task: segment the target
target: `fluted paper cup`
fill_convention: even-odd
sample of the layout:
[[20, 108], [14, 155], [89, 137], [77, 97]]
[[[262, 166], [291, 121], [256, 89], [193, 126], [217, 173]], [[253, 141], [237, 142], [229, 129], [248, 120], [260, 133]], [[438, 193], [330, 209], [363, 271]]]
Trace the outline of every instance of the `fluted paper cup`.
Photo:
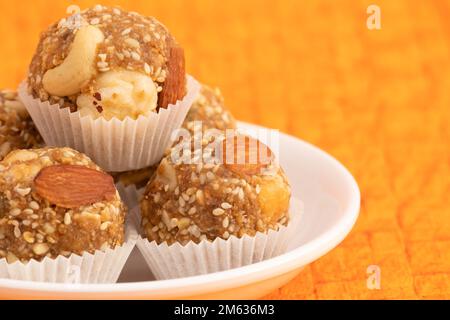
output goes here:
[[32, 260], [27, 263], [23, 263], [19, 261], [10, 264], [4, 259], [0, 259], [0, 278], [41, 282], [62, 283], [74, 284], [89, 283], [93, 284], [98, 283], [115, 283], [117, 280], [130, 254], [136, 243], [137, 237], [137, 233], [134, 225], [130, 224], [126, 228], [126, 238], [123, 244], [113, 249], [109, 248], [105, 250], [97, 250], [92, 254], [87, 252], [81, 255], [72, 254], [68, 257], [60, 256], [54, 259], [45, 258], [41, 261]]
[[157, 163], [162, 157], [165, 151], [170, 146], [172, 132], [180, 128], [191, 106], [198, 94], [200, 87], [199, 83], [191, 76], [187, 76], [187, 94], [183, 99], [165, 109], [161, 108], [158, 113], [154, 112], [147, 116], [140, 116], [136, 120], [129, 118], [119, 120], [115, 118], [108, 120], [101, 118], [94, 119], [90, 116], [81, 117], [80, 112], [72, 112], [67, 108], [61, 109], [59, 105], [41, 101], [28, 93], [26, 81], [21, 84], [18, 89], [19, 96], [26, 107], [40, 133], [48, 146], [63, 147], [71, 147], [86, 154], [95, 162], [106, 171], [117, 172], [140, 169]]
[[116, 182], [116, 187], [119, 193], [122, 200], [131, 211], [134, 208], [139, 205], [140, 198], [144, 192], [145, 191], [145, 187], [139, 188], [136, 187], [136, 185], [132, 184], [125, 186], [122, 182], [118, 182], [117, 184]]
[[[155, 241], [151, 242], [138, 235], [137, 245], [154, 276], [159, 280], [170, 279], [193, 276], [223, 271], [256, 263], [277, 256], [286, 252], [289, 243], [298, 228], [303, 210], [303, 203], [297, 199], [291, 199], [291, 220], [287, 226], [280, 227], [278, 231], [270, 230], [266, 233], [257, 232], [255, 236], [246, 236], [239, 238], [232, 236], [227, 240], [219, 238], [213, 241], [204, 240], [199, 243], [190, 242], [184, 246], [178, 243], [170, 245], [163, 243], [158, 245]], [[132, 213], [133, 222], [140, 227], [140, 214], [137, 207]]]

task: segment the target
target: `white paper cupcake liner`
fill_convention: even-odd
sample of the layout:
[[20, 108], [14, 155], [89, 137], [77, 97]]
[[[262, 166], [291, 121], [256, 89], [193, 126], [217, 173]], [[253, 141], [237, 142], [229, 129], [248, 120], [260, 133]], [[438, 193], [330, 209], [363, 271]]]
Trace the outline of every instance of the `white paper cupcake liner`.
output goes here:
[[116, 188], [118, 191], [122, 200], [127, 206], [129, 210], [135, 209], [134, 208], [138, 205], [139, 205], [140, 198], [145, 190], [145, 187], [140, 188], [136, 188], [136, 185], [133, 184], [126, 186], [121, 182], [117, 182], [119, 183], [116, 183]]
[[[186, 246], [176, 243], [170, 246], [165, 243], [159, 245], [154, 241], [150, 242], [139, 236], [136, 244], [156, 279], [161, 280], [193, 276], [228, 270], [259, 262], [277, 256], [286, 252], [290, 241], [298, 228], [303, 210], [303, 204], [300, 200], [292, 198], [291, 203], [291, 220], [287, 227], [282, 227], [277, 231], [271, 230], [267, 233], [258, 232], [254, 237], [246, 236], [239, 238], [232, 236], [227, 241], [219, 238], [212, 242], [205, 240], [197, 244], [190, 242]], [[138, 208], [135, 208], [131, 216], [139, 227], [140, 216]]]
[[6, 259], [0, 259], [0, 278], [30, 281], [58, 283], [79, 284], [89, 283], [93, 284], [98, 283], [115, 283], [117, 280], [130, 254], [136, 243], [137, 237], [137, 233], [134, 225], [130, 223], [126, 228], [126, 240], [122, 246], [119, 246], [114, 249], [109, 248], [103, 251], [97, 250], [94, 254], [86, 253], [79, 255], [73, 254], [68, 257], [60, 256], [54, 259], [45, 258], [41, 261], [32, 260], [27, 263], [17, 261], [11, 264], [7, 263]]
[[171, 142], [171, 133], [180, 128], [191, 106], [198, 94], [200, 87], [199, 83], [191, 76], [187, 76], [187, 93], [185, 97], [174, 105], [170, 105], [165, 109], [160, 109], [158, 113], [152, 113], [147, 116], [141, 116], [135, 120], [128, 118], [122, 121], [115, 118], [108, 121], [102, 118], [94, 119], [89, 116], [81, 117], [80, 112], [72, 112], [67, 108], [60, 109], [59, 105], [52, 105], [48, 102], [43, 102], [28, 94], [27, 85], [25, 81], [18, 88], [19, 97], [25, 105], [41, 135], [48, 146], [63, 147], [70, 147], [86, 154], [95, 162], [106, 171], [119, 172], [143, 168], [154, 164], [158, 162]]

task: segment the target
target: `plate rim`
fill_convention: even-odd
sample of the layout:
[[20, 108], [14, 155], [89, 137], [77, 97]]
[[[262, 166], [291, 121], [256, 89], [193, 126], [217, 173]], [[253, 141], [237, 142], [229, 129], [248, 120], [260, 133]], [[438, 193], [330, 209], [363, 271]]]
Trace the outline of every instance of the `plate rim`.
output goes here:
[[[54, 293], [78, 293], [82, 294], [103, 293], [113, 294], [142, 293], [147, 292], [152, 295], [165, 295], [172, 294], [173, 289], [181, 290], [183, 297], [203, 293], [208, 285], [214, 284], [214, 291], [230, 289], [236, 286], [240, 287], [279, 276], [311, 263], [336, 247], [350, 232], [359, 216], [360, 204], [360, 192], [357, 182], [345, 166], [332, 156], [323, 150], [306, 141], [280, 131], [280, 136], [302, 145], [319, 156], [324, 158], [342, 175], [351, 191], [350, 201], [342, 210], [343, 214], [334, 225], [318, 237], [296, 248], [276, 257], [256, 263], [238, 268], [204, 275], [174, 279], [102, 284], [72, 284], [37, 282], [20, 280], [0, 279], [0, 288], [20, 290], [31, 292]], [[239, 121], [239, 127], [265, 128], [265, 127]]]

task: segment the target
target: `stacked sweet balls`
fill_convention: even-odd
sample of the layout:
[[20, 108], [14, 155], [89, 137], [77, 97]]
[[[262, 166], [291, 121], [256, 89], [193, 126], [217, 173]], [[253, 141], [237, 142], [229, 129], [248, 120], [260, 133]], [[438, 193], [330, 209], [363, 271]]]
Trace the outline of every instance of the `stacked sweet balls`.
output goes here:
[[[18, 94], [12, 91], [0, 91], [0, 278], [55, 282], [99, 283], [116, 281], [132, 249], [136, 243], [153, 273], [160, 280], [223, 270], [256, 262], [280, 254], [285, 250], [293, 223], [289, 214], [290, 188], [286, 177], [271, 151], [258, 140], [235, 132], [237, 123], [225, 106], [219, 90], [202, 85], [186, 73], [183, 49], [164, 26], [154, 18], [116, 8], [98, 5], [85, 11], [75, 10], [42, 33], [26, 79], [19, 87]], [[196, 162], [186, 163], [175, 157], [183, 143]], [[188, 142], [172, 137], [179, 128], [188, 133]], [[220, 147], [206, 155], [202, 151], [211, 143]], [[199, 138], [201, 150], [194, 149]], [[214, 130], [215, 135], [207, 136], [208, 130]]]

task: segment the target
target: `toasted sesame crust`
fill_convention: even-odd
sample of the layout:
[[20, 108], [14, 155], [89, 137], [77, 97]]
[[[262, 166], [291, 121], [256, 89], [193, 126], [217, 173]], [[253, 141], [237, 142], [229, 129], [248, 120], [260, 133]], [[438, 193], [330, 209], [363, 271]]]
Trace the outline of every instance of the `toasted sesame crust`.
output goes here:
[[203, 85], [199, 95], [193, 104], [183, 124], [183, 128], [194, 131], [194, 121], [202, 121], [202, 130], [215, 129], [221, 130], [232, 129], [236, 129], [236, 122], [234, 118], [225, 106], [223, 97], [219, 89]]
[[[68, 55], [77, 30], [84, 26], [89, 25], [97, 27], [103, 32], [105, 39], [98, 47], [95, 65], [98, 74], [112, 70], [122, 69], [140, 72], [149, 76], [158, 86], [158, 93], [162, 91], [169, 72], [168, 67], [171, 48], [179, 46], [176, 41], [162, 24], [152, 17], [146, 17], [134, 12], [127, 12], [118, 8], [98, 5], [92, 8], [62, 19], [58, 22], [52, 25], [41, 35], [38, 47], [30, 65], [28, 79], [30, 92], [35, 98], [65, 107], [69, 107], [73, 111], [77, 110], [76, 99], [78, 95], [62, 97], [50, 95], [44, 88], [42, 80], [46, 72], [62, 64], [64, 60]], [[81, 93], [87, 93], [95, 95], [94, 89], [95, 77], [83, 88]], [[184, 96], [185, 84], [183, 82], [183, 90], [177, 90], [184, 93], [180, 98]], [[184, 72], [184, 54], [181, 59]]]
[[[227, 239], [232, 235], [239, 237], [246, 235], [253, 236], [257, 232], [266, 232], [270, 229], [278, 230], [281, 225], [287, 225], [289, 220], [289, 209], [290, 188], [283, 171], [276, 163], [271, 163], [261, 173], [254, 175], [248, 175], [242, 172], [232, 171], [222, 164], [190, 164], [174, 163], [169, 155], [163, 159], [153, 179], [149, 182], [141, 202], [142, 225], [144, 233], [150, 241], [185, 244], [190, 241], [198, 243], [203, 240], [208, 240], [212, 241], [217, 238]], [[269, 191], [278, 195], [275, 199], [266, 196]]]
[[43, 145], [43, 141], [32, 120], [25, 108], [18, 99], [16, 91], [0, 90], [0, 161], [12, 150], [34, 148], [39, 147]]
[[81, 254], [85, 252], [92, 252], [98, 249], [112, 248], [123, 243], [124, 239], [124, 222], [126, 211], [117, 192], [112, 200], [99, 202], [71, 209], [62, 208], [42, 198], [36, 191], [34, 184], [34, 179], [42, 169], [55, 165], [75, 165], [101, 171], [88, 157], [69, 148], [43, 148], [45, 149], [19, 150], [10, 153], [0, 164], [0, 258], [6, 258], [10, 263], [19, 260], [24, 262], [31, 259], [40, 260], [46, 257], [54, 258], [60, 255], [68, 256], [72, 253]]

